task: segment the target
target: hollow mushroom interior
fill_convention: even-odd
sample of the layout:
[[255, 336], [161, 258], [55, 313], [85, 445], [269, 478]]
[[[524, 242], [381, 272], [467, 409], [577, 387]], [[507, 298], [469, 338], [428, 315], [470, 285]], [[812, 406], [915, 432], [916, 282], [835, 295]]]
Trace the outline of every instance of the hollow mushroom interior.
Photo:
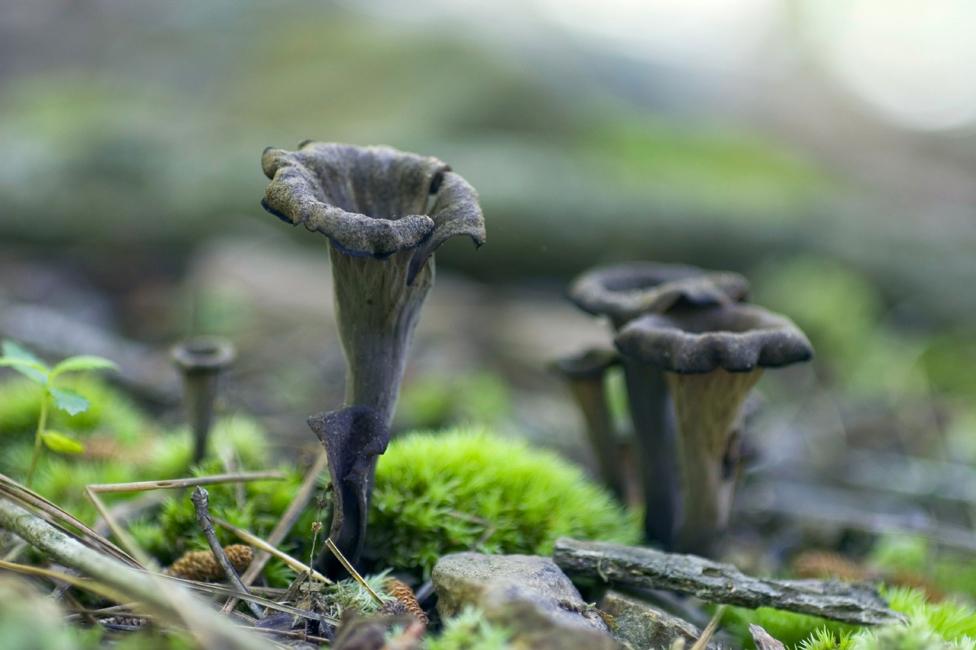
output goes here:
[[311, 184], [312, 195], [321, 202], [338, 207], [347, 212], [363, 215], [373, 219], [396, 221], [407, 216], [427, 214], [433, 204], [432, 197], [438, 190], [448, 166], [434, 159], [381, 148], [349, 148], [337, 155], [323, 155], [313, 142], [298, 153], [304, 166], [313, 173], [315, 182]]

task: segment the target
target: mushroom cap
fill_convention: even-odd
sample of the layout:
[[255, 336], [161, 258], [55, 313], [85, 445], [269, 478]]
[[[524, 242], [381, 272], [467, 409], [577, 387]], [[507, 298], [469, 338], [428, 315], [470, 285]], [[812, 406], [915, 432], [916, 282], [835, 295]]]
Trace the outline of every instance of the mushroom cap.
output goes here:
[[171, 350], [171, 358], [178, 368], [184, 372], [193, 373], [214, 372], [225, 368], [231, 364], [236, 357], [236, 349], [230, 341], [219, 337], [196, 337], [181, 342], [173, 346]]
[[262, 169], [270, 180], [261, 206], [290, 225], [302, 224], [309, 230], [323, 233], [342, 252], [350, 255], [383, 258], [405, 249], [417, 249], [414, 265], [418, 268], [441, 243], [455, 235], [469, 235], [479, 247], [485, 240], [484, 220], [474, 188], [437, 158], [408, 153], [384, 146], [361, 146], [305, 141], [296, 152], [267, 147], [262, 156]]
[[580, 275], [570, 286], [569, 297], [578, 307], [591, 314], [608, 316], [617, 323], [622, 323], [645, 313], [666, 311], [680, 303], [700, 306], [732, 303], [743, 299], [749, 291], [749, 281], [739, 274], [730, 272], [709, 272], [693, 266], [665, 264], [649, 262], [629, 262], [595, 268]]
[[591, 348], [577, 354], [555, 360], [550, 364], [550, 368], [569, 379], [586, 379], [599, 377], [603, 375], [605, 371], [619, 362], [619, 355], [615, 350], [604, 348]]
[[665, 314], [647, 314], [628, 323], [617, 335], [615, 342], [621, 354], [675, 373], [707, 373], [720, 368], [730, 372], [747, 372], [760, 367], [779, 367], [809, 360], [813, 355], [813, 348], [805, 335], [790, 319], [757, 306], [739, 303], [700, 308], [677, 309]]

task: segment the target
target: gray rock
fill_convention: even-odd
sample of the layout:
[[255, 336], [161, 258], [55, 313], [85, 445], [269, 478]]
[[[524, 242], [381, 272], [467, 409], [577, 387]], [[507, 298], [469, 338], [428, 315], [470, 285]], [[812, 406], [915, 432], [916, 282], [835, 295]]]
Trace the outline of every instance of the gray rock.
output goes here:
[[[688, 648], [700, 637], [701, 631], [689, 622], [658, 609], [643, 601], [610, 589], [600, 603], [600, 608], [611, 617], [612, 634], [620, 641], [626, 642], [636, 650], [656, 650], [660, 648], [670, 648], [677, 639], [683, 639]], [[715, 648], [715, 644], [709, 644], [707, 648]]]
[[493, 581], [482, 593], [479, 603], [483, 610], [486, 619], [511, 631], [510, 647], [514, 650], [624, 650], [622, 646], [605, 632], [581, 625], [577, 622], [570, 623], [565, 616], [555, 614], [544, 602], [540, 602], [539, 593], [511, 582]]
[[489, 555], [469, 552], [444, 556], [439, 560], [432, 573], [433, 584], [438, 595], [438, 611], [445, 618], [455, 615], [466, 605], [484, 606], [486, 595], [490, 590], [492, 607], [500, 611], [506, 594], [514, 601], [524, 604], [529, 603], [540, 614], [551, 620], [552, 624], [578, 630], [589, 630], [606, 634], [610, 630], [597, 611], [585, 603], [576, 588], [565, 574], [547, 557], [519, 555]]

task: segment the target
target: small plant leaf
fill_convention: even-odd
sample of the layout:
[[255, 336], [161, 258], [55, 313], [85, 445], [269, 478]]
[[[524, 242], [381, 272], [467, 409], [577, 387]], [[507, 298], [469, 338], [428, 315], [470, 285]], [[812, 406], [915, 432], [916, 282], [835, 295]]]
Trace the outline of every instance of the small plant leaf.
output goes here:
[[87, 410], [89, 405], [88, 400], [81, 395], [73, 391], [61, 388], [49, 387], [49, 391], [54, 400], [55, 406], [71, 415], [76, 415]]
[[0, 366], [6, 366], [10, 367], [38, 383], [43, 384], [47, 382], [50, 369], [39, 358], [27, 350], [10, 340], [4, 340], [1, 347], [3, 355], [0, 359]]
[[67, 358], [56, 365], [50, 373], [52, 379], [61, 374], [68, 372], [99, 370], [107, 369], [118, 370], [116, 363], [102, 357], [87, 355], [81, 355]]
[[48, 430], [41, 433], [43, 444], [51, 451], [64, 454], [80, 454], [84, 452], [85, 448], [84, 444], [77, 440], [61, 433], [54, 431]]

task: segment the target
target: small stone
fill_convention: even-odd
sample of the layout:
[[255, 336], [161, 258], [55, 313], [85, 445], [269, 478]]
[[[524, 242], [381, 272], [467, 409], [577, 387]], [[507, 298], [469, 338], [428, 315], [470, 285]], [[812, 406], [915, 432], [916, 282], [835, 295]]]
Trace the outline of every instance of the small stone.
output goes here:
[[622, 646], [605, 632], [582, 626], [578, 623], [569, 623], [563, 616], [557, 616], [544, 604], [540, 604], [539, 593], [511, 582], [493, 582], [482, 592], [480, 603], [486, 619], [511, 631], [513, 635], [509, 644], [512, 650], [624, 650]]
[[[610, 589], [600, 603], [600, 608], [612, 618], [612, 633], [615, 638], [630, 645], [636, 650], [656, 650], [660, 648], [670, 648], [676, 640], [683, 639], [686, 647], [691, 647], [701, 634], [700, 630], [689, 622], [660, 610], [641, 600]], [[715, 647], [712, 643], [709, 648]]]
[[554, 624], [606, 634], [609, 630], [599, 613], [584, 602], [578, 591], [566, 575], [547, 557], [520, 555], [490, 555], [468, 552], [444, 556], [439, 560], [432, 573], [433, 584], [438, 595], [438, 610], [443, 618], [454, 616], [467, 604], [481, 606], [485, 594], [491, 588], [497, 600], [502, 592], [497, 589], [516, 586], [519, 602], [531, 602], [535, 608], [553, 620]]

